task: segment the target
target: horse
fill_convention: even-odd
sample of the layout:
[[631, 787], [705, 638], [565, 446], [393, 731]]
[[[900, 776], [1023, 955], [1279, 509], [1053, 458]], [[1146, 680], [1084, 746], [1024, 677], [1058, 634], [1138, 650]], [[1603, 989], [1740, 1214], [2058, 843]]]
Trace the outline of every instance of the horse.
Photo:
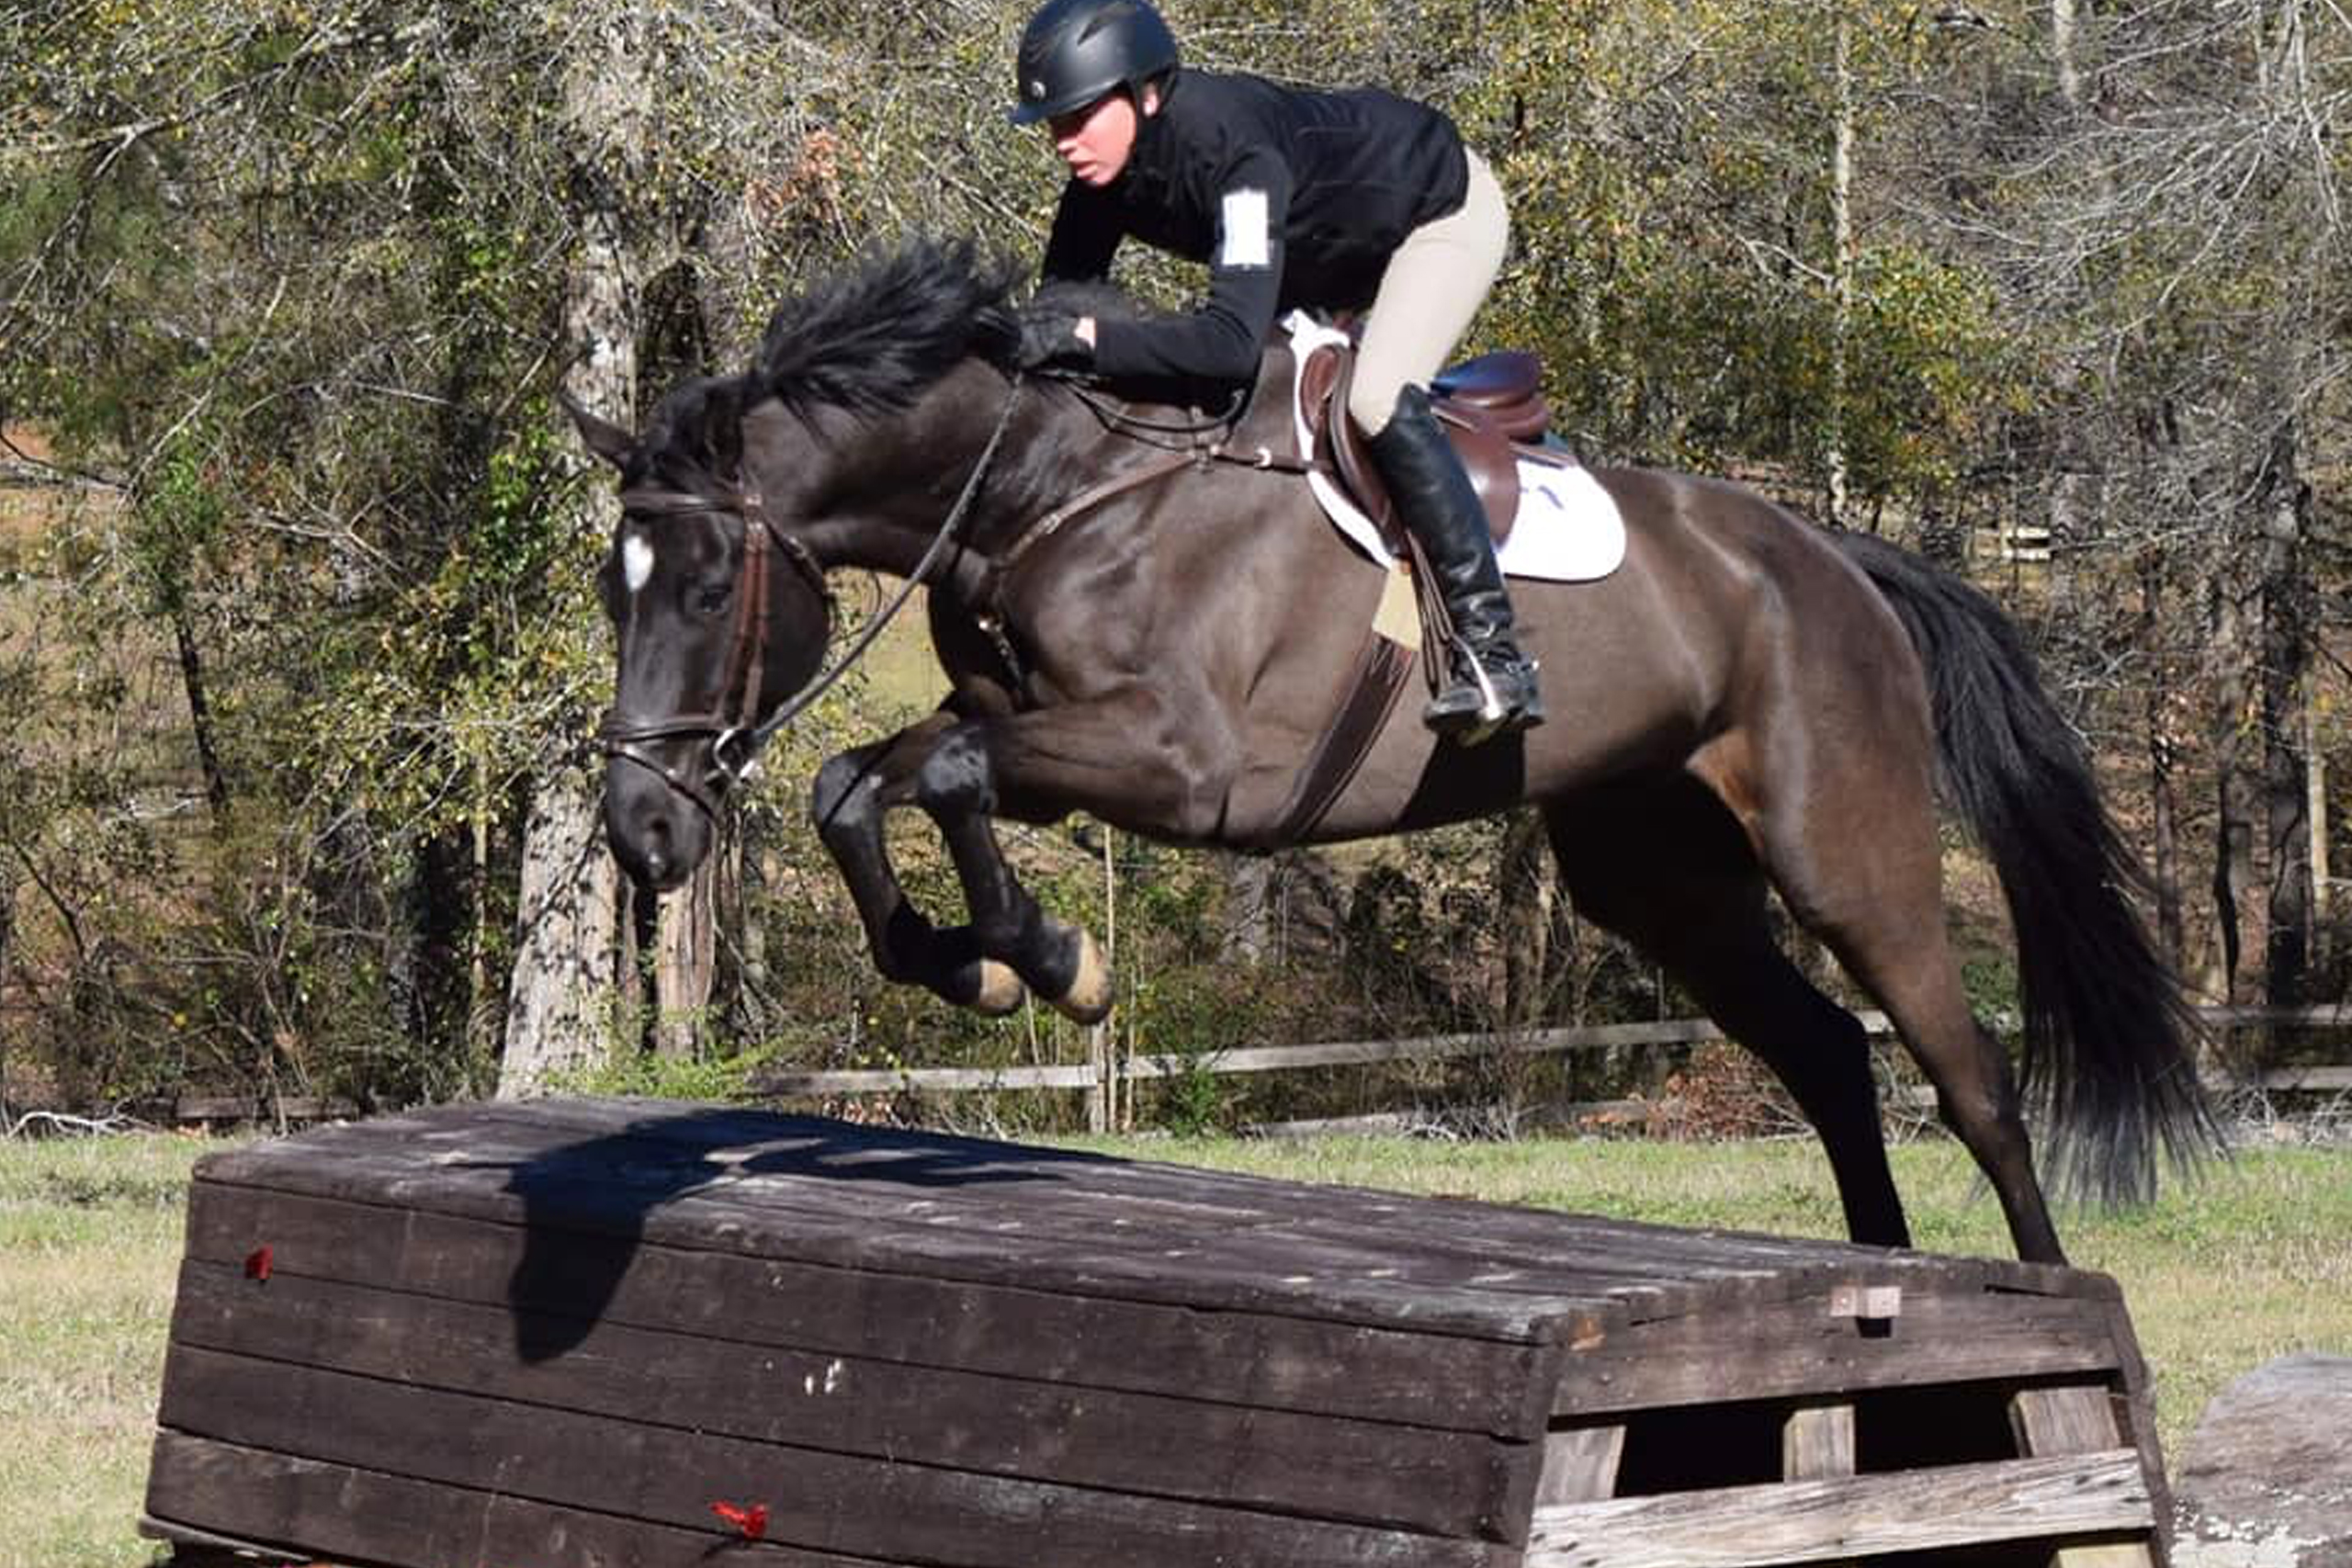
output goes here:
[[[2099, 795], [2087, 758], [2002, 611], [1954, 575], [1874, 536], [1821, 528], [1736, 483], [1625, 466], [1593, 469], [1627, 525], [1624, 563], [1602, 581], [1511, 586], [1553, 716], [1544, 727], [1472, 747], [1439, 740], [1396, 704], [1363, 749], [1360, 765], [1303, 834], [1284, 806], [1346, 694], [1387, 574], [1338, 536], [1298, 477], [1270, 458], [1291, 448], [1288, 348], [1270, 346], [1257, 387], [1207, 440], [1182, 411], [1015, 371], [1017, 273], [966, 242], [922, 238], [864, 256], [776, 309], [750, 369], [673, 389], [639, 434], [571, 406], [586, 446], [619, 471], [623, 509], [600, 580], [618, 645], [603, 807], [610, 848], [640, 886], [674, 889], [709, 852], [716, 818], [756, 746], [823, 664], [833, 623], [826, 573], [855, 567], [926, 583], [929, 629], [949, 694], [921, 722], [831, 758], [816, 773], [810, 807], [886, 977], [994, 1014], [1034, 994], [1081, 1021], [1105, 1015], [1112, 986], [1092, 937], [1043, 911], [1000, 852], [995, 819], [1047, 825], [1075, 811], [1170, 844], [1251, 849], [1406, 833], [1532, 805], [1579, 911], [1647, 952], [1779, 1078], [1821, 1137], [1853, 1241], [1907, 1247], [1911, 1235], [1888, 1164], [1864, 1025], [1811, 982], [1775, 941], [1770, 892], [1885, 1011], [1997, 1199], [2020, 1259], [2064, 1263], [2026, 1122], [2034, 1110], [2056, 1180], [2109, 1203], [2145, 1197], [2163, 1164], [2194, 1165], [2214, 1138], [2194, 1067], [2194, 1022], [2130, 898], [2141, 874]], [[2022, 1072], [1971, 1013], [1942, 907], [1939, 790], [1997, 868], [2016, 931], [2021, 997]], [[967, 895], [968, 923], [942, 929], [910, 904], [887, 854], [884, 814], [911, 805], [936, 823]]]

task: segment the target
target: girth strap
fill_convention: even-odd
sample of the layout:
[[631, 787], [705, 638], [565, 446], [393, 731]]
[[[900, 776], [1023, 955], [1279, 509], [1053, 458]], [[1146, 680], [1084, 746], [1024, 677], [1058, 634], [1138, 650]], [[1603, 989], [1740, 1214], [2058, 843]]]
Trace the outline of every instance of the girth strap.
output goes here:
[[1287, 848], [1304, 840], [1322, 821], [1355, 777], [1394, 711], [1416, 662], [1417, 652], [1376, 630], [1369, 632], [1343, 701], [1323, 732], [1264, 845], [1271, 849]]

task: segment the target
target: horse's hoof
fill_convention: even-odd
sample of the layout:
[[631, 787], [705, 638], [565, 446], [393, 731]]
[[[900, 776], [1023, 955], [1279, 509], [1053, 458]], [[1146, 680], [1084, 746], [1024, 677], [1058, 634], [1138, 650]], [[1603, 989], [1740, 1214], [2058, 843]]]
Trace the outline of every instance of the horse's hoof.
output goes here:
[[981, 959], [978, 964], [978, 980], [974, 997], [967, 1005], [985, 1017], [1004, 1017], [1020, 1010], [1025, 998], [1026, 990], [1016, 972], [1009, 965], [993, 959]]
[[1075, 932], [1080, 944], [1075, 977], [1067, 994], [1052, 999], [1052, 1005], [1065, 1016], [1080, 1024], [1091, 1025], [1100, 1022], [1110, 1013], [1114, 998], [1113, 976], [1091, 933], [1080, 929]]

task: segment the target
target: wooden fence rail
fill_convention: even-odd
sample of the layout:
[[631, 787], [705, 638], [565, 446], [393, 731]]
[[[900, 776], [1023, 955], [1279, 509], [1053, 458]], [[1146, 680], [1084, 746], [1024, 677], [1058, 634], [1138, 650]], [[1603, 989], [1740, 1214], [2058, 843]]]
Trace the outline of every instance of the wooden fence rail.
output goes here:
[[[1109, 1079], [1144, 1081], [1193, 1075], [1227, 1076], [1336, 1066], [1449, 1060], [1500, 1052], [1532, 1055], [1698, 1043], [1723, 1040], [1724, 1032], [1703, 1019], [1542, 1029], [1512, 1033], [1468, 1033], [1377, 1041], [1246, 1047], [1197, 1055], [1141, 1053], [1114, 1063], [970, 1068], [921, 1068], [772, 1071], [754, 1077], [753, 1089], [775, 1097], [910, 1092], [955, 1093], [1026, 1089], [1075, 1089], [1100, 1092]], [[2258, 1027], [2352, 1030], [2352, 1006], [2298, 1009], [2240, 1007], [2197, 1009], [2207, 1028], [2218, 1031]], [[2352, 1091], [2352, 1065], [2276, 1069], [2236, 1083], [2275, 1091]], [[1891, 1037], [1893, 1028], [1883, 1013], [1866, 1010], [1857, 1015], [1871, 1037]]]
[[[1217, 1077], [1352, 1066], [1453, 1060], [1503, 1051], [1532, 1055], [1690, 1044], [1723, 1040], [1723, 1032], [1703, 1019], [1537, 1029], [1515, 1034], [1465, 1033], [1391, 1040], [1247, 1047], [1204, 1055], [1139, 1054], [1127, 1059], [1083, 1064], [989, 1067], [771, 1071], [756, 1076], [750, 1086], [761, 1095], [780, 1098], [905, 1093], [951, 1094], [1038, 1089], [1084, 1091], [1102, 1101], [1114, 1087], [1197, 1074]], [[39, 1107], [14, 1107], [0, 1114], [0, 1135], [147, 1125], [288, 1127], [361, 1116], [361, 1108], [345, 1100], [306, 1096], [234, 1097], [184, 1095], [174, 1100], [123, 1107], [119, 1115], [94, 1120]], [[2210, 1008], [2197, 1010], [2207, 1028], [2218, 1031], [2257, 1027], [2352, 1030], [2352, 1005], [2305, 1009]], [[2352, 1093], [2352, 1064], [2276, 1068], [2247, 1077], [2214, 1079], [2216, 1089], [2250, 1089], [2275, 1093]], [[1298, 1125], [1329, 1129], [1410, 1124], [1415, 1114], [1396, 1113]], [[1885, 1015], [1868, 1010], [1858, 1015], [1872, 1038], [1892, 1036]], [[1570, 1109], [1634, 1112], [1649, 1103], [1624, 1100]]]

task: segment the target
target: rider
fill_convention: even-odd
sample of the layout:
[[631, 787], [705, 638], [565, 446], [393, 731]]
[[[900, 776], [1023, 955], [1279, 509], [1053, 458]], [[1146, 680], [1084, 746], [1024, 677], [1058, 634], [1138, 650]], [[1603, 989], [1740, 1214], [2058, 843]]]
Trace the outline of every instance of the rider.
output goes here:
[[1023, 314], [1021, 366], [1105, 375], [1250, 383], [1280, 309], [1369, 306], [1349, 407], [1405, 524], [1425, 550], [1458, 637], [1449, 679], [1423, 715], [1430, 728], [1472, 740], [1542, 722], [1535, 663], [1521, 653], [1480, 502], [1431, 412], [1425, 384], [1442, 368], [1492, 286], [1508, 243], [1507, 207], [1490, 170], [1442, 112], [1375, 89], [1327, 93], [1287, 88], [1251, 75], [1181, 68], [1175, 38], [1147, 0], [1046, 0], [1019, 43], [1017, 125], [1048, 121], [1057, 151], [1071, 167], [1042, 265], [1046, 281], [1100, 279], [1126, 235], [1210, 265], [1208, 297], [1193, 312], [1125, 321], [1078, 315], [1042, 302]]

